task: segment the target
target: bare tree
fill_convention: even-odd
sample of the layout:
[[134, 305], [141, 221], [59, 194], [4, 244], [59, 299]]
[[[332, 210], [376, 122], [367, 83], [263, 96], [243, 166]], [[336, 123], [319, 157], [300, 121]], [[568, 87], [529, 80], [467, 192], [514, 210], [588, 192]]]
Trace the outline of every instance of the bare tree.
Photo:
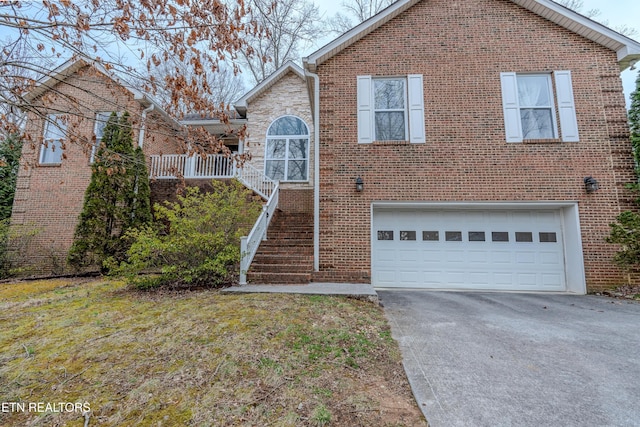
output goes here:
[[[237, 58], [253, 58], [254, 50], [249, 43], [250, 37], [259, 37], [261, 31], [243, 0], [90, 0], [79, 2], [68, 0], [0, 1], [0, 27], [7, 36], [0, 49], [0, 102], [3, 106], [0, 116], [0, 126], [8, 133], [19, 131], [19, 123], [10, 116], [20, 110], [47, 120], [47, 106], [27, 96], [38, 84], [51, 75], [51, 70], [65, 60], [73, 61], [82, 59], [126, 80], [136, 80], [138, 88], [152, 96], [162, 92], [170, 94], [163, 106], [168, 113], [180, 117], [186, 110], [209, 116], [219, 116], [225, 120], [220, 104], [212, 101], [224, 93], [217, 93], [211, 82], [223, 63], [231, 64], [230, 73], [238, 72]], [[178, 62], [182, 65], [179, 73], [158, 73], [157, 70], [169, 64]], [[73, 126], [68, 126], [67, 143], [87, 143], [73, 135]], [[79, 107], [65, 111], [67, 115], [80, 114], [88, 109]], [[67, 106], [79, 102], [67, 96], [63, 103]], [[52, 94], [58, 97], [65, 97], [63, 92]]]
[[348, 0], [342, 2], [342, 7], [345, 13], [337, 12], [333, 17], [329, 18], [328, 23], [331, 31], [337, 34], [341, 34], [349, 30], [354, 26], [368, 19], [381, 11], [396, 1], [394, 0]]
[[[207, 72], [198, 78], [198, 85], [203, 88], [202, 96], [219, 109], [225, 111], [229, 110], [231, 103], [239, 98], [245, 91], [245, 86], [243, 76], [235, 72], [233, 66], [222, 62], [218, 66], [217, 72]], [[188, 75], [189, 70], [183, 62], [171, 60], [162, 64], [153, 71], [153, 78], [157, 81], [164, 81], [166, 77], [173, 78], [180, 75]], [[159, 87], [155, 94], [157, 100], [165, 104], [170, 103], [171, 93], [167, 88]], [[135, 79], [131, 79], [130, 82], [134, 85], [138, 83]], [[190, 114], [194, 112], [185, 110], [184, 114]]]
[[267, 77], [275, 70], [289, 60], [298, 60], [301, 52], [314, 44], [318, 39], [323, 37], [324, 31], [320, 25], [320, 14], [317, 7], [310, 0], [249, 0], [252, 19], [269, 34], [265, 37], [254, 35], [247, 40], [254, 49], [254, 55], [243, 57], [243, 63], [251, 74], [256, 84]]
[[[602, 13], [599, 9], [590, 9], [583, 12], [584, 4], [584, 0], [555, 0], [560, 4], [566, 7], [584, 15], [586, 17], [597, 21], [604, 25], [608, 26], [609, 24], [608, 20], [596, 19], [601, 17]], [[638, 33], [637, 30], [626, 25], [619, 25], [612, 28], [621, 34], [629, 37], [633, 37]]]

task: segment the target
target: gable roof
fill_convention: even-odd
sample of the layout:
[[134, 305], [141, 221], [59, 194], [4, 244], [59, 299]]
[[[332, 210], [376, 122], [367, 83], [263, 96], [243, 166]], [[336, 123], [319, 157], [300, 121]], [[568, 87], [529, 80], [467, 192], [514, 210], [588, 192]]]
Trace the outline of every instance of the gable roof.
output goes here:
[[[509, 0], [514, 3], [550, 21], [616, 52], [619, 65], [622, 71], [640, 59], [640, 43], [578, 13], [550, 0]], [[421, 0], [398, 0], [384, 10], [353, 28], [302, 60], [306, 69], [314, 73], [317, 67], [324, 62], [381, 26], [416, 4]]]
[[292, 61], [287, 61], [268, 77], [262, 81], [233, 104], [235, 108], [241, 115], [246, 116], [247, 107], [250, 102], [265, 92], [289, 72], [292, 72], [298, 76], [303, 80], [305, 79], [303, 69]]
[[26, 101], [31, 102], [53, 88], [56, 84], [61, 83], [84, 67], [89, 66], [93, 67], [99, 72], [120, 85], [132, 95], [134, 100], [138, 101], [145, 108], [153, 105], [155, 111], [162, 115], [165, 119], [177, 125], [177, 121], [166, 113], [160, 106], [160, 105], [144, 93], [125, 83], [116, 76], [111, 73], [102, 65], [93, 61], [85, 59], [70, 59], [60, 65], [50, 72], [37, 83], [35, 87], [24, 96]]

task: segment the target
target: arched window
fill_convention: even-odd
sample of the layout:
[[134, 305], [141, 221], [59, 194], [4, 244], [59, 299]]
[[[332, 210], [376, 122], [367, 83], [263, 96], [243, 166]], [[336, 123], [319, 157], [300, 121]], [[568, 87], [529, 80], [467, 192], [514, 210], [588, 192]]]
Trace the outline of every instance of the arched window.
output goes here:
[[275, 180], [290, 181], [308, 181], [309, 130], [306, 124], [300, 118], [293, 116], [283, 116], [274, 121], [270, 126], [267, 132], [265, 159], [265, 175]]

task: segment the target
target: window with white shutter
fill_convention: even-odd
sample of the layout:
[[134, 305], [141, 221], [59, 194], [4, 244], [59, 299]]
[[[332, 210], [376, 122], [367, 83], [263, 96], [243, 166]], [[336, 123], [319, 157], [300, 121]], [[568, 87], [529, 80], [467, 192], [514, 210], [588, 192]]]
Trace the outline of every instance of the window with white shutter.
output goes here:
[[369, 76], [358, 76], [357, 80], [358, 130], [358, 143], [370, 143], [374, 141], [409, 141], [413, 143], [425, 143], [424, 108], [422, 75], [410, 75], [406, 77], [395, 77], [373, 78]]
[[[501, 84], [506, 138], [507, 142], [521, 142], [526, 140], [555, 139], [561, 138], [565, 142], [575, 142], [579, 141], [570, 71], [556, 71], [554, 73], [556, 88], [555, 99], [551, 73], [517, 73], [509, 72], [501, 73]], [[556, 97], [560, 127], [556, 118]]]

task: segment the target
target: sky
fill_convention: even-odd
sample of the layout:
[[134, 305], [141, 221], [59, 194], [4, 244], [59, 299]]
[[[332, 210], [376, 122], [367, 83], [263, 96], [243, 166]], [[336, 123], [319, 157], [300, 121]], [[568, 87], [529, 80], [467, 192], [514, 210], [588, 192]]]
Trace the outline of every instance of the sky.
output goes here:
[[[601, 22], [608, 21], [608, 27], [614, 27], [624, 25], [635, 29], [639, 33], [633, 36], [634, 39], [640, 41], [640, 0], [583, 0], [583, 12], [593, 9], [598, 9], [601, 13], [596, 19]], [[635, 89], [635, 80], [640, 69], [640, 62], [637, 70], [627, 70], [621, 74], [625, 94], [625, 98], [628, 106], [630, 93]], [[313, 0], [323, 14], [330, 16], [341, 9], [341, 5], [344, 0]]]

